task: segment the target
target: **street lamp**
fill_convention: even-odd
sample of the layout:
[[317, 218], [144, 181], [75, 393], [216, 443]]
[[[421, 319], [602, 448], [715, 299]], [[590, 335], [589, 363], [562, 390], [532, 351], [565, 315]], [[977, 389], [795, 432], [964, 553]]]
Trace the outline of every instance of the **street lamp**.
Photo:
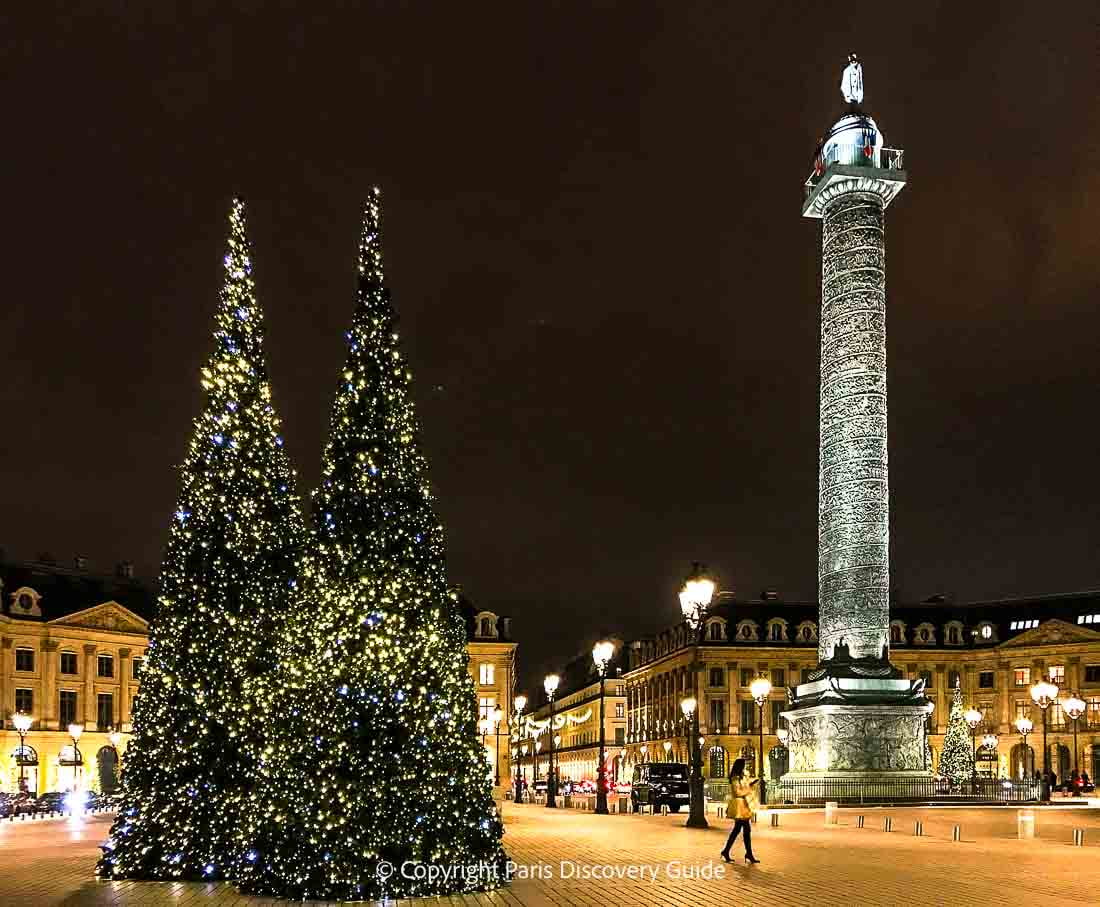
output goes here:
[[669, 741], [664, 741], [663, 746], [665, 753], [665, 761], [667, 762], [671, 760], [669, 754], [673, 744]]
[[[695, 697], [698, 693], [698, 676], [700, 665], [700, 651], [703, 640], [705, 615], [717, 586], [702, 564], [695, 562], [684, 581], [679, 595], [679, 599], [684, 620], [696, 634], [696, 643], [692, 667], [692, 681], [691, 700], [694, 704], [691, 711], [692, 728], [688, 742], [691, 762], [690, 787], [690, 809], [686, 827], [707, 828], [708, 824], [705, 817], [704, 788], [702, 769], [702, 750], [697, 741], [700, 735], [699, 714]], [[685, 718], [689, 715], [685, 709]]]
[[1041, 709], [1043, 720], [1043, 746], [1044, 752], [1043, 767], [1043, 776], [1041, 784], [1040, 796], [1043, 801], [1050, 801], [1050, 774], [1049, 751], [1047, 744], [1048, 716], [1048, 710], [1051, 704], [1056, 700], [1059, 690], [1056, 684], [1046, 679], [1034, 683], [1030, 690], [1033, 701]]
[[74, 790], [78, 788], [78, 777], [82, 777], [82, 759], [78, 747], [78, 741], [84, 729], [82, 724], [73, 723], [68, 725], [68, 731], [73, 742], [74, 782]]
[[539, 756], [541, 749], [541, 740], [536, 740], [534, 746], [533, 782], [537, 782], [539, 777], [538, 773], [539, 763]]
[[607, 801], [605, 755], [605, 702], [604, 695], [606, 670], [614, 654], [614, 645], [608, 641], [602, 641], [596, 643], [592, 651], [593, 660], [599, 675], [600, 688], [599, 727], [599, 759], [597, 773], [597, 793], [595, 813], [603, 815], [609, 814]]
[[643, 764], [647, 762], [647, 758], [648, 746], [643, 744], [640, 748], [640, 752], [642, 757]]
[[758, 707], [759, 753], [759, 797], [761, 805], [766, 802], [766, 795], [764, 775], [763, 728], [763, 711], [765, 702], [767, 701], [773, 687], [767, 676], [759, 675], [750, 685], [751, 694]]
[[[1063, 712], [1073, 721], [1073, 734], [1074, 744], [1073, 767], [1074, 774], [1077, 775], [1078, 769], [1078, 753], [1077, 726], [1078, 720], [1086, 710], [1087, 704], [1076, 695], [1073, 695], [1062, 701]], [[1075, 783], [1073, 796], [1080, 796], [1080, 785]]]
[[[527, 702], [527, 696], [520, 694], [514, 697], [515, 721], [522, 734], [522, 714]], [[522, 774], [523, 768], [521, 760], [517, 759], [517, 763], [515, 775], [515, 802], [520, 802], [522, 798]], [[527, 750], [526, 744], [521, 748], [523, 756], [526, 756]]]
[[[996, 759], [996, 751], [998, 740], [997, 734], [988, 733], [983, 736], [982, 743], [982, 748], [992, 753], [995, 761]], [[996, 769], [993, 775], [993, 777], [996, 777]]]
[[972, 762], [972, 781], [976, 780], [977, 774], [976, 768], [977, 764], [977, 755], [976, 730], [983, 719], [983, 714], [978, 710], [972, 707], [964, 713], [964, 718], [971, 730], [973, 755]]
[[494, 786], [500, 787], [499, 756], [500, 725], [503, 718], [503, 711], [498, 707], [491, 712], [488, 720], [493, 728], [495, 737], [494, 778]]
[[19, 736], [20, 742], [19, 755], [18, 759], [20, 772], [19, 777], [19, 787], [20, 793], [26, 793], [25, 770], [25, 760], [26, 756], [25, 743], [25, 737], [33, 722], [33, 718], [25, 713], [19, 712], [12, 717], [12, 722]]
[[931, 769], [929, 762], [929, 750], [928, 737], [930, 720], [935, 708], [935, 704], [932, 700], [927, 698], [927, 692], [925, 693], [926, 701], [926, 715], [922, 722], [923, 737], [922, 756], [924, 764], [924, 770], [927, 771]]
[[[1023, 747], [1022, 758], [1023, 762], [1021, 774], [1026, 776], [1028, 763], [1027, 757], [1030, 753], [1027, 742], [1027, 738], [1033, 729], [1033, 723], [1029, 718], [1021, 716], [1016, 719], [1014, 723], [1017, 730], [1021, 735], [1023, 739]], [[1032, 759], [1032, 771], [1034, 771], [1034, 765]]]
[[548, 731], [550, 740], [549, 761], [549, 770], [547, 788], [547, 798], [546, 807], [551, 808], [556, 808], [556, 779], [554, 768], [554, 697], [560, 683], [560, 677], [556, 674], [549, 674], [544, 679], [544, 689], [548, 697], [550, 714]]

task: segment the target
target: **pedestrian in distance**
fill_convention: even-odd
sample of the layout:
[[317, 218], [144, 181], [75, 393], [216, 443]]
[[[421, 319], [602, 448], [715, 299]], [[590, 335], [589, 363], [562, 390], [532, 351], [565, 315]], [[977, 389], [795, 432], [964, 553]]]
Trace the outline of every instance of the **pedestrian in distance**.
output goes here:
[[727, 807], [727, 814], [732, 816], [735, 821], [725, 846], [721, 852], [722, 859], [731, 863], [730, 850], [740, 833], [744, 833], [745, 859], [747, 864], [760, 863], [752, 853], [751, 840], [751, 822], [756, 801], [756, 795], [753, 789], [760, 779], [744, 780], [745, 761], [742, 757], [734, 761], [729, 775], [730, 791]]

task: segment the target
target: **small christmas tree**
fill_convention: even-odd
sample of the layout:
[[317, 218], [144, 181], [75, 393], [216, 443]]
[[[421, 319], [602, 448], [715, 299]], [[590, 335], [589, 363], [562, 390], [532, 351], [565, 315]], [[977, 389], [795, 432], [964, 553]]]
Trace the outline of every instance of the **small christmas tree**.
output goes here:
[[216, 318], [215, 348], [202, 375], [205, 404], [194, 425], [160, 579], [157, 613], [152, 624], [141, 687], [133, 709], [133, 732], [123, 775], [123, 801], [99, 865], [99, 873], [111, 878], [210, 879], [233, 875], [242, 847], [240, 821], [255, 779], [265, 720], [255, 707], [260, 689], [278, 665], [274, 655], [294, 593], [304, 532], [293, 472], [284, 451], [265, 370], [262, 314], [255, 297], [242, 202], [232, 206], [225, 281]]
[[273, 715], [250, 859], [240, 880], [243, 891], [287, 897], [360, 900], [449, 894], [493, 887], [503, 878], [502, 826], [495, 810], [475, 722], [475, 694], [469, 674], [464, 621], [446, 582], [443, 531], [433, 511], [425, 458], [419, 448], [409, 373], [400, 352], [395, 315], [383, 280], [380, 232], [380, 198], [376, 190], [367, 204], [360, 246], [358, 303], [347, 339], [348, 352], [333, 408], [319, 489], [313, 497], [314, 540], [303, 574], [304, 607], [286, 659], [284, 708]]
[[948, 725], [939, 762], [939, 773], [954, 783], [961, 783], [972, 778], [974, 766], [969, 727], [964, 717], [961, 689], [957, 682], [953, 695]]

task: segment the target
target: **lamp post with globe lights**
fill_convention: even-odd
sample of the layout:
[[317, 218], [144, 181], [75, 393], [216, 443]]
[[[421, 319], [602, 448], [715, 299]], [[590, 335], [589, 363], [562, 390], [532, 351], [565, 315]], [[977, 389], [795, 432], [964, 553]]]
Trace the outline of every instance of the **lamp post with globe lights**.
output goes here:
[[760, 675], [750, 684], [750, 692], [758, 708], [759, 754], [759, 799], [761, 804], [766, 803], [766, 792], [764, 776], [763, 729], [763, 719], [764, 705], [767, 701], [772, 689], [772, 685], [768, 677]]
[[82, 757], [78, 748], [78, 742], [84, 728], [82, 724], [73, 723], [68, 725], [68, 732], [72, 740], [74, 775], [74, 781], [73, 783], [74, 791], [79, 789], [80, 783], [82, 776]]
[[25, 762], [26, 758], [25, 737], [33, 723], [33, 718], [25, 713], [19, 712], [12, 717], [12, 722], [18, 734], [20, 742], [18, 759], [19, 767], [19, 793], [26, 793], [27, 789], [25, 778]]
[[977, 776], [977, 756], [976, 731], [983, 719], [983, 713], [972, 707], [964, 713], [964, 718], [971, 730], [973, 755], [972, 762], [972, 781], [976, 780]]
[[[522, 723], [522, 717], [523, 711], [527, 703], [527, 696], [520, 694], [515, 696], [513, 702], [515, 710], [515, 720], [518, 730], [517, 734], [522, 735], [523, 724]], [[517, 766], [515, 774], [515, 802], [519, 803], [522, 798], [522, 777], [523, 767], [521, 759], [517, 759]], [[521, 749], [522, 754], [525, 758], [527, 752], [527, 748], [525, 744]]]
[[690, 782], [690, 809], [686, 827], [701, 828], [708, 827], [705, 815], [702, 767], [702, 752], [697, 740], [700, 736], [699, 714], [696, 697], [698, 693], [698, 675], [700, 667], [700, 651], [703, 641], [705, 615], [717, 586], [702, 564], [696, 562], [685, 579], [679, 594], [679, 599], [684, 619], [697, 636], [692, 669], [691, 701], [697, 704], [691, 710], [691, 733], [688, 741], [691, 765]]
[[669, 755], [673, 744], [669, 741], [665, 741], [663, 744], [663, 748], [665, 752], [665, 760], [666, 762], [670, 761], [671, 757]]
[[605, 763], [605, 679], [607, 668], [614, 654], [614, 645], [608, 641], [600, 641], [595, 644], [592, 651], [592, 657], [598, 673], [600, 685], [599, 696], [599, 750], [597, 774], [597, 789], [595, 813], [601, 815], [609, 814], [607, 799], [606, 768]]
[[[1016, 719], [1014, 723], [1017, 730], [1022, 737], [1023, 743], [1023, 751], [1021, 755], [1023, 763], [1021, 767], [1020, 774], [1026, 777], [1028, 773], [1028, 756], [1030, 752], [1027, 741], [1027, 737], [1033, 731], [1033, 723], [1029, 718], [1021, 716]], [[1031, 770], [1034, 771], [1034, 761], [1031, 759]]]
[[550, 742], [548, 761], [547, 800], [546, 804], [547, 808], [556, 808], [556, 778], [554, 768], [554, 696], [560, 684], [560, 677], [556, 674], [549, 674], [544, 679], [544, 688], [549, 701], [549, 725], [548, 729]]
[[494, 786], [499, 787], [500, 783], [499, 759], [500, 751], [499, 743], [500, 739], [500, 728], [503, 718], [503, 712], [499, 707], [492, 710], [488, 720], [490, 725], [493, 729], [495, 738], [494, 771]]
[[122, 740], [122, 735], [117, 729], [113, 729], [108, 735], [108, 739], [114, 752], [115, 760], [115, 766], [119, 774], [114, 780], [117, 790], [117, 783], [120, 779], [121, 775], [121, 756], [119, 748]]
[[1059, 690], [1058, 686], [1049, 680], [1044, 679], [1035, 683], [1030, 690], [1033, 701], [1041, 709], [1043, 721], [1043, 747], [1044, 751], [1043, 768], [1043, 774], [1040, 791], [1040, 797], [1043, 802], [1048, 802], [1050, 798], [1050, 774], [1049, 751], [1047, 743], [1048, 717], [1048, 710], [1051, 704], [1056, 701]]
[[[996, 763], [996, 749], [998, 741], [997, 735], [992, 733], [988, 733], [983, 736], [981, 748], [993, 754], [994, 760]], [[994, 774], [990, 777], [996, 777], [996, 769], [994, 769]]]
[[[1087, 708], [1087, 704], [1077, 695], [1072, 695], [1061, 702], [1063, 713], [1073, 721], [1073, 737], [1074, 743], [1073, 770], [1076, 777], [1078, 769], [1078, 739], [1077, 735], [1078, 729], [1078, 720]], [[1079, 797], [1081, 793], [1080, 784], [1074, 784], [1073, 795]]]

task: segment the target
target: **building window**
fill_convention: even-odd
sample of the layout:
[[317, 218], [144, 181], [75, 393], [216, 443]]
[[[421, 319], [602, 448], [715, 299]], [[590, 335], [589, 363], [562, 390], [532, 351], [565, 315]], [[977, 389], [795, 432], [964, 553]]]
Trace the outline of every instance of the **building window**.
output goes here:
[[480, 622], [480, 636], [487, 637], [492, 635], [492, 619], [487, 617], [483, 617]]
[[97, 660], [98, 668], [97, 672], [99, 677], [105, 677], [109, 678], [114, 676], [114, 659], [112, 655], [106, 654], [99, 654]]
[[1100, 698], [1090, 698], [1087, 702], [1087, 708], [1085, 718], [1087, 727], [1094, 728], [1100, 727]]
[[710, 624], [709, 629], [709, 639], [712, 641], [724, 641], [724, 630], [723, 626], [720, 622], [716, 621]]
[[1066, 724], [1066, 718], [1060, 702], [1055, 702], [1049, 707], [1050, 715], [1050, 726], [1053, 728], [1064, 728]]
[[984, 671], [979, 673], [979, 688], [986, 689], [994, 689], [994, 671]]
[[947, 643], [955, 645], [961, 644], [961, 628], [956, 624], [949, 624], [946, 628]]
[[25, 688], [15, 688], [15, 711], [30, 715], [33, 711], [33, 690]]
[[490, 717], [496, 706], [496, 702], [495, 697], [479, 697], [479, 708], [478, 717], [480, 721], [490, 718]]
[[617, 727], [615, 730], [615, 743], [617, 746], [621, 746], [625, 744], [625, 728], [621, 727]]
[[615, 705], [615, 718], [623, 718], [625, 714], [625, 704], [621, 702], [617, 702]]
[[799, 636], [802, 641], [807, 642], [812, 641], [813, 637], [813, 627], [809, 624], [804, 624], [799, 631]]
[[113, 706], [113, 694], [109, 693], [99, 693], [97, 696], [97, 728], [101, 731], [106, 729], [114, 724]]
[[1038, 627], [1039, 623], [1039, 619], [1026, 619], [1024, 620], [1018, 620], [1010, 622], [1010, 630], [1023, 630], [1032, 629]]
[[896, 624], [890, 626], [891, 638], [891, 643], [896, 644], [900, 644], [902, 641], [902, 634], [901, 627]]
[[1084, 683], [1100, 683], [1100, 665], [1086, 665], [1084, 669]]
[[1100, 614], [1089, 614], [1087, 615], [1079, 615], [1077, 621], [1078, 624], [1089, 624], [1100, 623]]
[[1014, 686], [1029, 686], [1031, 682], [1030, 679], [1030, 668], [1026, 667], [1018, 668], [1020, 667], [1014, 669]]
[[990, 640], [993, 636], [993, 626], [987, 623], [981, 625], [979, 629], [980, 637], [984, 640]]
[[1017, 700], [1015, 707], [1015, 718], [1030, 718], [1032, 702], [1028, 700]]
[[724, 669], [711, 667], [709, 673], [709, 685], [712, 687], [720, 687], [724, 686], [725, 680], [725, 676]]
[[742, 668], [740, 672], [740, 685], [743, 687], [749, 687], [754, 679], [754, 672], [749, 668]]
[[15, 648], [15, 670], [23, 672], [34, 672], [35, 655], [34, 650], [29, 648]]
[[77, 664], [77, 656], [75, 652], [66, 652], [60, 653], [60, 674], [75, 675], [78, 673]]
[[961, 677], [959, 672], [955, 670], [948, 671], [948, 688], [953, 690], [956, 686], [960, 685]]
[[132, 659], [132, 678], [137, 679], [139, 678], [144, 668], [144, 657], [136, 657]]
[[494, 664], [484, 662], [479, 664], [479, 683], [483, 686], [489, 686], [494, 684]]
[[63, 729], [76, 722], [77, 712], [77, 692], [69, 690], [63, 690], [59, 692], [59, 724]]
[[711, 733], [724, 733], [725, 725], [725, 701], [716, 699], [710, 701], [710, 717]]
[[772, 624], [770, 627], [770, 639], [773, 641], [783, 641], [783, 628], [781, 624], [777, 622]]
[[771, 671], [771, 681], [773, 688], [780, 688], [785, 686], [785, 669], [781, 668], [773, 668]]
[[746, 733], [756, 728], [756, 722], [757, 708], [755, 702], [750, 700], [743, 700], [741, 703], [741, 732]]
[[924, 680], [925, 689], [932, 689], [934, 684], [934, 675], [932, 671], [928, 670], [919, 671], [920, 678]]
[[1064, 665], [1052, 665], [1049, 669], [1049, 680], [1061, 686], [1063, 686], [1065, 682], [1065, 670]]
[[771, 730], [773, 734], [782, 726], [782, 720], [779, 713], [785, 708], [786, 703], [778, 700], [771, 700], [770, 704], [771, 708]]

